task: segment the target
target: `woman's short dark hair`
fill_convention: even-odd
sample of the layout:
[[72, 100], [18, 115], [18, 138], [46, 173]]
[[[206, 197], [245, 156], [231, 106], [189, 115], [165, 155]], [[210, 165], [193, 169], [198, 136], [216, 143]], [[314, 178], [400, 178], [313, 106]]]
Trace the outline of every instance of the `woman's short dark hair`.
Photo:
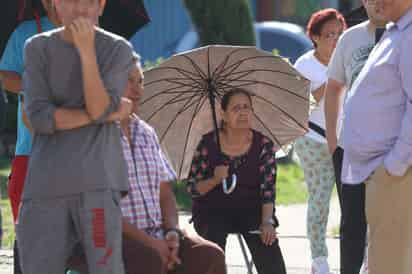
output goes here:
[[251, 104], [252, 102], [252, 97], [250, 93], [246, 90], [241, 88], [234, 88], [224, 94], [221, 99], [221, 109], [224, 111], [226, 111], [231, 98], [236, 95], [241, 94], [247, 96]]
[[328, 9], [323, 9], [312, 14], [312, 15], [307, 25], [307, 34], [308, 36], [312, 41], [316, 49], [317, 45], [315, 41], [314, 42], [313, 36], [318, 35], [318, 37], [321, 33], [323, 26], [328, 22], [334, 20], [336, 20], [340, 22], [342, 26], [342, 28], [344, 31], [347, 27], [346, 21], [341, 13], [335, 9], [331, 8], [326, 8]]

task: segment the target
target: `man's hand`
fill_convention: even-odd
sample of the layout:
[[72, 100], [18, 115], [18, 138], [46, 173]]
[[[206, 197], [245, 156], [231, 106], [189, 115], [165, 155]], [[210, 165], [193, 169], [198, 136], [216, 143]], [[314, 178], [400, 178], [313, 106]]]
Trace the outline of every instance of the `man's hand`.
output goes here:
[[168, 268], [170, 259], [171, 253], [170, 249], [166, 240], [153, 239], [153, 243], [152, 245], [154, 248], [160, 255], [162, 260], [163, 266]]
[[91, 20], [84, 18], [79, 18], [75, 20], [69, 27], [73, 38], [73, 42], [75, 46], [78, 50], [81, 56], [96, 52], [95, 51], [95, 27]]
[[179, 265], [183, 262], [182, 261], [179, 257], [179, 250], [180, 244], [179, 235], [177, 232], [171, 231], [167, 233], [165, 239], [170, 251], [169, 261], [167, 265], [167, 270], [172, 270], [177, 266], [175, 265]]
[[118, 110], [110, 115], [107, 120], [108, 121], [112, 122], [115, 121], [120, 121], [128, 118], [131, 113], [132, 113], [133, 107], [133, 102], [129, 99], [125, 97], [122, 97], [120, 103]]

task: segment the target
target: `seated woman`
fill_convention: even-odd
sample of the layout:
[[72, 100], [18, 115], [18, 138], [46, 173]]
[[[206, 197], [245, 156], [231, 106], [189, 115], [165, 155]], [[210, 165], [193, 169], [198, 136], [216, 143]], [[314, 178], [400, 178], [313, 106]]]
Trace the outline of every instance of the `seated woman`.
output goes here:
[[[226, 93], [221, 100], [222, 118], [222, 126], [219, 132], [219, 138], [221, 145], [221, 152], [218, 147], [214, 131], [203, 136], [194, 155], [188, 181], [188, 190], [191, 194], [193, 199], [193, 206], [192, 210], [195, 229], [199, 235], [217, 244], [224, 250], [226, 239], [229, 233], [241, 233], [247, 243], [259, 274], [282, 274], [286, 273], [284, 262], [276, 234], [277, 221], [274, 212], [276, 169], [275, 156], [276, 148], [271, 140], [255, 130], [251, 129], [252, 111], [252, 99], [250, 94], [245, 90], [237, 88]], [[237, 186], [231, 194], [225, 194], [222, 190], [221, 181], [229, 176], [229, 164], [231, 169], [237, 176]], [[258, 233], [250, 233], [254, 230], [259, 230]]]

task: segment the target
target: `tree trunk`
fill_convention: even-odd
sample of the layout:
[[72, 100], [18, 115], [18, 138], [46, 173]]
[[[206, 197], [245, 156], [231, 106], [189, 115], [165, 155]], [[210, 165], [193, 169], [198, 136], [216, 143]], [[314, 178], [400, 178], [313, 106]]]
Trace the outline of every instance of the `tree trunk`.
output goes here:
[[191, 16], [194, 25], [199, 36], [200, 46], [215, 44], [238, 45], [246, 45], [251, 46], [255, 45], [255, 40], [252, 15], [248, 0], [183, 0]]

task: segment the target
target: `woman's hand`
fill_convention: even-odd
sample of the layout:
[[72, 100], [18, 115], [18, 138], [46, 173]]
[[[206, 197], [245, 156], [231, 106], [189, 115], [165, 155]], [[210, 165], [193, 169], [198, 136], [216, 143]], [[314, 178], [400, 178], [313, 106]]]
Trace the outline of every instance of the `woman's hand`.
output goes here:
[[79, 18], [75, 20], [69, 27], [73, 38], [73, 42], [75, 46], [78, 50], [81, 55], [88, 54], [95, 51], [95, 27], [92, 21], [88, 19], [84, 18]]
[[261, 233], [260, 236], [263, 244], [267, 246], [269, 246], [273, 244], [277, 238], [277, 234], [276, 230], [273, 225], [269, 223], [265, 223], [260, 226]]
[[227, 165], [219, 165], [221, 166], [217, 166], [214, 171], [214, 178], [215, 182], [220, 183], [224, 180], [223, 179], [227, 178], [229, 174], [229, 166]]

